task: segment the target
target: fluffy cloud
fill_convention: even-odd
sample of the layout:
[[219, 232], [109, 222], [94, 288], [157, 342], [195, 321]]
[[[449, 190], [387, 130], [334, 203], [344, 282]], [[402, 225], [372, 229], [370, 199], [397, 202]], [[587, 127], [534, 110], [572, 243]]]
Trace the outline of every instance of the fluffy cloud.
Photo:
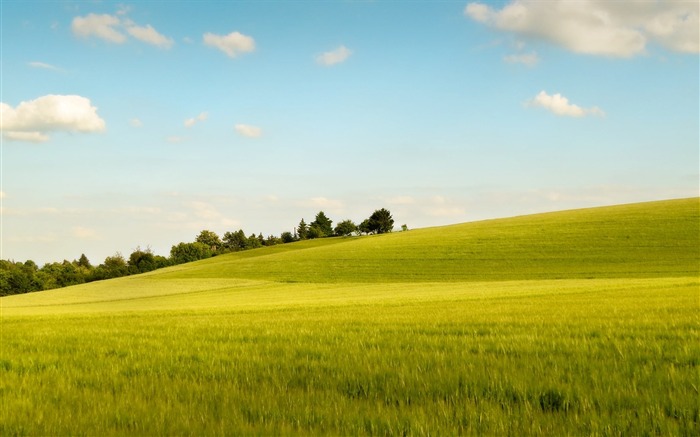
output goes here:
[[157, 32], [151, 25], [139, 26], [127, 18], [119, 18], [129, 12], [127, 9], [120, 9], [116, 16], [105, 14], [89, 14], [84, 17], [74, 17], [71, 27], [74, 34], [80, 37], [96, 37], [112, 43], [120, 44], [126, 42], [128, 38], [124, 31], [137, 40], [162, 48], [170, 48], [173, 44], [173, 40]]
[[127, 37], [116, 28], [121, 25], [121, 20], [117, 17], [106, 14], [95, 14], [91, 13], [84, 17], [74, 17], [71, 27], [74, 34], [81, 37], [88, 37], [93, 36], [110, 42], [119, 44], [126, 41]]
[[599, 107], [583, 108], [569, 102], [567, 98], [558, 93], [549, 96], [545, 91], [541, 91], [537, 96], [528, 102], [528, 106], [541, 107], [546, 109], [557, 115], [563, 116], [580, 117], [591, 115], [603, 116], [604, 112]]
[[150, 25], [143, 26], [131, 25], [127, 27], [127, 32], [133, 37], [143, 42], [162, 48], [170, 48], [173, 44], [173, 40], [159, 33]]
[[316, 57], [316, 62], [321, 65], [327, 66], [331, 66], [340, 63], [344, 62], [353, 52], [344, 46], [342, 45], [337, 48], [331, 51], [326, 52]]
[[76, 95], [47, 95], [34, 100], [20, 103], [16, 108], [4, 103], [0, 103], [0, 130], [5, 138], [11, 140], [37, 142], [43, 142], [49, 139], [47, 133], [59, 131], [78, 132], [97, 132], [105, 130], [105, 121], [98, 116], [96, 107], [92, 105], [89, 99]]
[[534, 53], [520, 54], [516, 54], [505, 56], [503, 59], [505, 62], [513, 64], [522, 64], [531, 67], [535, 65], [539, 62], [539, 58], [537, 54], [533, 52]]
[[207, 112], [203, 112], [198, 115], [198, 116], [184, 120], [184, 126], [188, 128], [189, 128], [195, 125], [196, 123], [204, 121], [208, 118], [208, 114]]
[[253, 38], [242, 34], [238, 32], [233, 32], [226, 35], [218, 35], [211, 33], [205, 33], [203, 36], [203, 40], [206, 45], [214, 47], [220, 50], [232, 58], [234, 58], [240, 54], [255, 51], [255, 43]]
[[466, 16], [476, 21], [498, 29], [518, 34], [547, 40], [576, 53], [617, 57], [629, 57], [644, 53], [649, 41], [654, 41], [675, 52], [700, 53], [699, 22], [700, 3], [675, 0], [660, 2], [616, 2], [605, 0], [582, 0], [578, 1], [558, 0], [544, 2], [535, 0], [514, 0], [499, 10], [478, 2], [469, 3], [464, 10]]
[[235, 124], [234, 128], [236, 132], [243, 136], [251, 138], [256, 138], [262, 136], [262, 128], [254, 126], [245, 124]]

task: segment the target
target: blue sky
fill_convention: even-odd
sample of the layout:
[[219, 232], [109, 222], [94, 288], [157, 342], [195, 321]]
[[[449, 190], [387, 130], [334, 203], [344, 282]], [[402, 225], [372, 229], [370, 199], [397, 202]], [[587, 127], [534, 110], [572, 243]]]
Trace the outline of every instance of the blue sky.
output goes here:
[[389, 208], [397, 223], [414, 228], [554, 210], [699, 195], [699, 117], [698, 2], [643, 2], [569, 1], [429, 2], [349, 1], [191, 2], [5, 1], [1, 1], [2, 73], [2, 258], [43, 262], [77, 259], [84, 252], [95, 265], [117, 251], [127, 255], [139, 245], [166, 256], [172, 244], [192, 240], [203, 229], [280, 235], [323, 210], [335, 223], [348, 218], [359, 222], [380, 207]]

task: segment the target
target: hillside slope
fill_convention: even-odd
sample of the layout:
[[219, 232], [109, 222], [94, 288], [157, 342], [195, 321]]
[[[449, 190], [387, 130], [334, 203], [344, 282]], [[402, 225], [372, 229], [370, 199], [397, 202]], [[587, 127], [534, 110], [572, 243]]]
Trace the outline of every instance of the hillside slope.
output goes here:
[[470, 223], [358, 238], [334, 238], [305, 241], [225, 255], [144, 274], [59, 289], [0, 298], [0, 312], [4, 315], [132, 311], [168, 309], [245, 308], [305, 304], [326, 304], [362, 300], [368, 303], [400, 299], [449, 298], [454, 292], [461, 293], [468, 289], [480, 296], [487, 291], [491, 296], [509, 290], [531, 292], [586, 288], [648, 287], [696, 284], [700, 271], [700, 236], [699, 199], [695, 198], [558, 212]]
[[360, 238], [340, 238], [306, 242], [222, 256], [159, 273], [164, 278], [229, 278], [254, 279], [283, 282], [340, 283], [490, 281], [536, 279], [554, 279], [676, 277], [699, 273], [700, 265], [700, 204], [698, 198], [693, 198], [567, 211], [477, 222]]

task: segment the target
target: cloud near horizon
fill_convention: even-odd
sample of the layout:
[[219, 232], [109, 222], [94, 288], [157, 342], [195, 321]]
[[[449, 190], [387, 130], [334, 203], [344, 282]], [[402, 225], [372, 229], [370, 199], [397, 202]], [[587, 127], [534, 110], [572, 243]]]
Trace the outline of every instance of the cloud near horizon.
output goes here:
[[551, 95], [547, 94], [545, 91], [541, 91], [538, 95], [527, 103], [528, 106], [537, 107], [541, 107], [550, 111], [559, 116], [581, 117], [589, 115], [600, 116], [605, 116], [604, 111], [595, 106], [588, 108], [583, 108], [577, 105], [570, 103], [567, 98], [558, 93]]
[[2, 122], [0, 129], [4, 138], [11, 140], [29, 142], [45, 142], [49, 140], [48, 133], [61, 131], [66, 132], [103, 132], [107, 123], [97, 114], [97, 108], [91, 104], [90, 100], [84, 97], [76, 95], [46, 95], [30, 101], [22, 102], [15, 108], [5, 103], [0, 102], [0, 115]]
[[647, 46], [651, 40], [672, 51], [687, 53], [700, 53], [699, 18], [700, 3], [678, 1], [656, 2], [613, 2], [606, 0], [573, 1], [557, 0], [544, 2], [535, 0], [513, 0], [499, 10], [487, 4], [476, 2], [469, 2], [464, 10], [465, 16], [493, 28], [522, 36], [543, 39], [576, 53], [628, 58], [646, 53]]
[[203, 36], [203, 44], [216, 48], [224, 53], [231, 58], [236, 58], [239, 54], [253, 52], [255, 49], [255, 42], [253, 38], [236, 31], [235, 31], [225, 35], [219, 35], [207, 32]]

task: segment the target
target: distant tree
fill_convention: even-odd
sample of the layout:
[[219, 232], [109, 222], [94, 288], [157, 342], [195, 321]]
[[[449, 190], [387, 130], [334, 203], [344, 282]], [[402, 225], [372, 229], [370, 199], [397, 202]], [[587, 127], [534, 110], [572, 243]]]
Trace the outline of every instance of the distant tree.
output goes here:
[[312, 224], [309, 228], [307, 234], [307, 239], [312, 239], [321, 238], [326, 236], [322, 229], [317, 225], [316, 224]]
[[170, 254], [171, 259], [174, 264], [180, 264], [194, 261], [211, 257], [213, 253], [212, 252], [211, 247], [204, 243], [198, 242], [186, 243], [182, 242], [175, 246], [172, 246]]
[[380, 234], [385, 233], [391, 232], [393, 229], [394, 221], [389, 211], [383, 208], [379, 210], [375, 210], [373, 214], [369, 217], [369, 227], [372, 232]]
[[246, 247], [251, 249], [258, 248], [262, 246], [262, 243], [260, 238], [254, 234], [252, 234], [248, 237], [247, 241], [247, 245]]
[[320, 211], [316, 216], [314, 221], [310, 224], [310, 228], [316, 226], [320, 231], [321, 235], [318, 237], [327, 237], [333, 235], [332, 221], [327, 217], [323, 211]]
[[361, 234], [368, 234], [372, 232], [372, 230], [370, 226], [370, 219], [366, 219], [358, 225], [358, 232]]
[[115, 278], [128, 275], [128, 265], [121, 253], [117, 252], [115, 255], [106, 257], [103, 263], [96, 267], [93, 273], [93, 278], [98, 280]]
[[216, 252], [220, 248], [222, 247], [222, 243], [220, 237], [214, 232], [207, 230], [202, 230], [198, 236], [196, 237], [195, 241], [207, 245], [210, 249], [212, 253]]
[[148, 272], [157, 269], [155, 257], [150, 249], [142, 250], [138, 248], [132, 252], [127, 263], [129, 267], [129, 274], [135, 274]]
[[296, 231], [299, 240], [304, 240], [308, 238], [308, 227], [303, 218], [302, 218]]
[[344, 220], [339, 223], [335, 228], [335, 235], [342, 236], [348, 236], [357, 231], [357, 227], [353, 221], [349, 220]]
[[273, 235], [269, 235], [265, 240], [264, 246], [272, 246], [276, 245], [281, 244], [283, 243], [282, 239]]
[[283, 232], [280, 237], [283, 244], [284, 243], [290, 243], [295, 241], [296, 240], [293, 234], [292, 233], [287, 231], [288, 232]]
[[401, 228], [403, 232], [408, 231], [408, 226], [405, 224], [404, 223], [401, 227]]
[[224, 234], [223, 243], [224, 247], [231, 251], [238, 251], [246, 249], [248, 244], [248, 239], [242, 229], [235, 232], [227, 232]]
[[92, 266], [90, 262], [84, 253], [82, 253], [77, 263], [79, 266], [84, 267], [88, 269], [92, 269]]

